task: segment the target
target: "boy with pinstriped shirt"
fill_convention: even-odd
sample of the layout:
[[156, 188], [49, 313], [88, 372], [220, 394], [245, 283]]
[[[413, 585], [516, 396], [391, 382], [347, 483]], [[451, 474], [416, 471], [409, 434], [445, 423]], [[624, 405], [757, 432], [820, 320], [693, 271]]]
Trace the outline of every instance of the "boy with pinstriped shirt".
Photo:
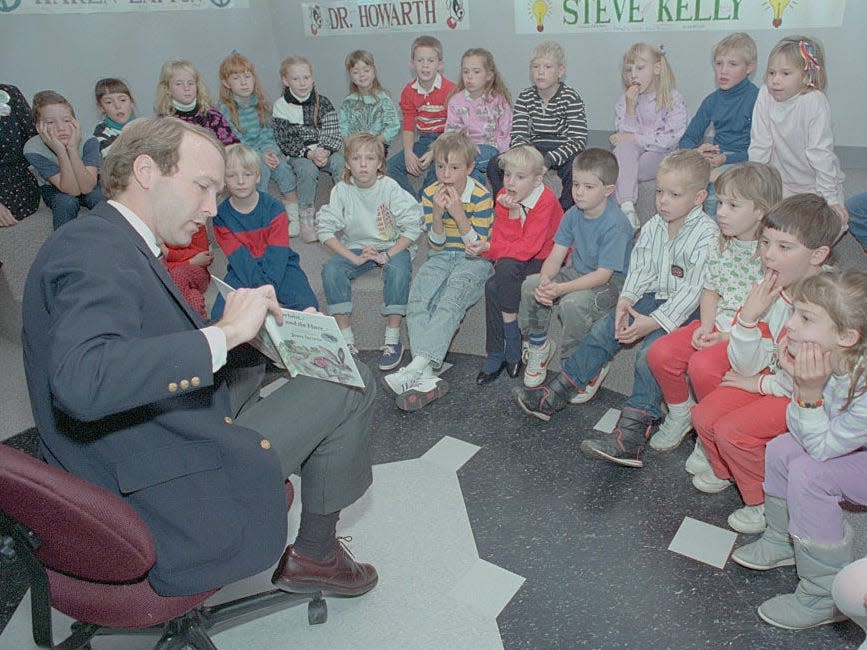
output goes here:
[[613, 434], [600, 439], [586, 439], [581, 446], [582, 452], [591, 458], [608, 460], [624, 466], [643, 467], [641, 456], [654, 421], [661, 417], [662, 392], [647, 363], [646, 354], [651, 343], [695, 316], [701, 294], [708, 255], [719, 234], [716, 223], [702, 211], [711, 166], [697, 150], [683, 150], [669, 155], [658, 166], [656, 197], [657, 214], [643, 226], [631, 254], [628, 273], [616, 307], [595, 323], [572, 355], [563, 361], [561, 372], [550, 381], [536, 388], [522, 388], [515, 391], [519, 404], [525, 412], [546, 421], [567, 405], [587, 402], [593, 397], [607, 374], [610, 360], [623, 345], [639, 344], [632, 394], [626, 400]]

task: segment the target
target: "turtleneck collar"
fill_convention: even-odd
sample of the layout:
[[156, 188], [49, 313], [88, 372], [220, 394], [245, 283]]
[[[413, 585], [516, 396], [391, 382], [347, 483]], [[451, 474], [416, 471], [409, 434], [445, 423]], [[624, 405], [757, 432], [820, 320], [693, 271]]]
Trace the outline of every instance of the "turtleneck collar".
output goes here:
[[197, 105], [197, 100], [189, 104], [182, 104], [173, 99], [172, 104], [176, 111], [180, 113], [195, 113]]
[[283, 98], [289, 103], [299, 105], [309, 104], [312, 100], [315, 92], [315, 86], [305, 98], [301, 98], [294, 94], [289, 87], [284, 88]]
[[752, 84], [751, 80], [747, 76], [739, 82], [739, 83], [732, 87], [728, 89], [719, 89], [723, 94], [732, 96], [740, 94], [746, 91]]

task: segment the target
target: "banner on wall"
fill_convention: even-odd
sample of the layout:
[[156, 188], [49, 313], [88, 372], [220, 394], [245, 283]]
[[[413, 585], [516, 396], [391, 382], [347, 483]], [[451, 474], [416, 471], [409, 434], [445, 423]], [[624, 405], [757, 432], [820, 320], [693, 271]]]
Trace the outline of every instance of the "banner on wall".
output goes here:
[[312, 37], [350, 35], [386, 32], [428, 32], [440, 30], [469, 30], [469, 0], [332, 0], [324, 2], [305, 2], [301, 4], [305, 35]]
[[249, 0], [0, 0], [0, 16], [7, 14], [74, 14], [128, 12], [186, 10], [215, 10], [249, 8]]
[[758, 29], [840, 27], [842, 23], [846, 0], [514, 0], [515, 32], [519, 34], [541, 33], [562, 34], [566, 33], [628, 31], [701, 30], [745, 31]]

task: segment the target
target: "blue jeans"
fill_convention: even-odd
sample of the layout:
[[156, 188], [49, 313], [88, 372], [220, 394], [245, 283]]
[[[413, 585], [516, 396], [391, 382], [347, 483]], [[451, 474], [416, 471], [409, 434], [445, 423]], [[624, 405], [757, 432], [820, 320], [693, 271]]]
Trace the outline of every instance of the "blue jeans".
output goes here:
[[867, 192], [863, 192], [852, 197], [846, 201], [845, 205], [850, 217], [848, 223], [850, 231], [864, 248], [867, 248]]
[[[435, 164], [432, 160], [419, 191], [415, 190], [410, 182], [403, 149], [402, 149], [388, 160], [387, 169], [388, 175], [392, 178], [406, 191], [413, 195], [416, 199], [420, 199], [421, 191], [435, 181]], [[440, 134], [421, 134], [413, 146], [413, 151], [418, 158], [426, 153], [432, 144]]]
[[[622, 346], [614, 337], [615, 309], [610, 310], [606, 316], [595, 323], [571, 356], [562, 363], [563, 370], [582, 388], [598, 375], [602, 368]], [[638, 351], [632, 392], [623, 405], [646, 411], [656, 420], [662, 417], [661, 405], [663, 398], [662, 392], [647, 363], [647, 350], [654, 341], [667, 333], [664, 329], [658, 328], [638, 342]], [[639, 313], [647, 316], [666, 301], [657, 298], [655, 294], [649, 293], [642, 296], [632, 307]], [[697, 316], [697, 311], [685, 321], [685, 323]]]
[[490, 159], [498, 155], [499, 151], [493, 146], [482, 144], [478, 146], [479, 152], [476, 156], [474, 169], [471, 176], [479, 182], [483, 186], [487, 184], [487, 169]]
[[39, 187], [44, 203], [52, 210], [53, 224], [53, 229], [56, 230], [76, 217], [81, 206], [91, 209], [101, 202], [105, 200], [98, 183], [89, 193], [74, 197], [61, 191], [49, 182]]
[[487, 260], [476, 257], [467, 257], [463, 250], [436, 252], [430, 250], [428, 259], [417, 272], [412, 284], [407, 309], [407, 325], [412, 353], [430, 359], [434, 366], [440, 366], [467, 310], [482, 297], [487, 279], [493, 274], [493, 265]]
[[284, 156], [279, 152], [274, 152], [280, 160], [280, 164], [276, 168], [272, 169], [260, 158], [260, 171], [261, 177], [257, 187], [257, 191], [267, 193], [269, 182], [272, 176], [277, 184], [281, 193], [285, 195], [295, 191], [297, 186], [297, 180], [294, 172]]
[[297, 182], [299, 210], [310, 209], [314, 207], [318, 179], [320, 172], [327, 172], [331, 174], [335, 184], [342, 179], [342, 173], [344, 169], [344, 159], [342, 153], [333, 151], [324, 167], [320, 168], [307, 158], [295, 157], [288, 157], [287, 161], [294, 172]]
[[[707, 186], [707, 197], [703, 205], [703, 209], [705, 213], [716, 221], [716, 213], [718, 201], [714, 185], [714, 181], [710, 181]], [[711, 171], [717, 173], [717, 177], [730, 168], [734, 166], [734, 164], [724, 164]]]
[[[369, 260], [357, 266], [339, 254], [328, 259], [323, 266], [321, 274], [329, 315], [352, 313], [351, 290], [351, 280], [375, 268], [381, 268], [375, 263]], [[398, 314], [402, 316], [406, 315], [412, 269], [411, 253], [405, 249], [394, 255], [382, 268], [383, 282], [383, 304], [380, 308], [380, 313], [385, 316]], [[355, 254], [360, 255], [362, 249], [351, 249]]]

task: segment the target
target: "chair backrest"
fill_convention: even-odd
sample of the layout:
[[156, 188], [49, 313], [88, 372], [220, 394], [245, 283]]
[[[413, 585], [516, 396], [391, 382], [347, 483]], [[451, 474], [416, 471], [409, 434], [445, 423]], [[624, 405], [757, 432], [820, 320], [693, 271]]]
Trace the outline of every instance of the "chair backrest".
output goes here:
[[154, 543], [146, 525], [134, 510], [119, 497], [97, 486], [6, 445], [0, 444], [0, 508], [10, 517], [34, 532], [41, 543], [35, 554], [49, 569], [86, 580], [104, 582], [128, 582], [139, 580], [148, 573], [156, 558]]

